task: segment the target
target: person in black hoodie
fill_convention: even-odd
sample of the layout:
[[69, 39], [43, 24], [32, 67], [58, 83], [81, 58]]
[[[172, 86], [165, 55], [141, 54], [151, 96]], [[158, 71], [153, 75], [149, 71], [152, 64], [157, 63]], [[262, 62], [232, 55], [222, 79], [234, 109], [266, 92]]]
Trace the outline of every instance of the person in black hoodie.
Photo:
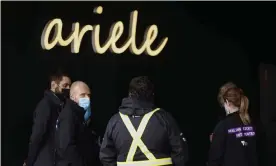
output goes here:
[[56, 128], [56, 139], [57, 155], [56, 162], [57, 166], [99, 166], [99, 160], [98, 158], [99, 148], [95, 134], [92, 131], [89, 127], [91, 114], [90, 99], [90, 89], [85, 83], [80, 81], [77, 81], [72, 84], [70, 91], [70, 99], [67, 100], [65, 106], [60, 115], [57, 121]]
[[166, 165], [184, 166], [188, 156], [186, 141], [172, 116], [164, 110], [156, 107], [153, 103], [153, 85], [146, 76], [133, 78], [129, 87], [129, 96], [123, 99], [122, 104], [119, 109], [119, 113], [115, 114], [108, 123], [100, 151], [100, 160], [104, 166], [119, 166], [124, 165], [126, 166], [131, 165], [135, 166]]
[[68, 97], [70, 85], [71, 85], [71, 81], [69, 77], [65, 74], [60, 71], [56, 72], [58, 73], [53, 74], [50, 78], [51, 87], [50, 90], [46, 90], [44, 97], [38, 104], [35, 110], [32, 131], [29, 144], [29, 150], [27, 160], [25, 161], [25, 165], [30, 166], [54, 166], [54, 137], [56, 120], [63, 106], [63, 103], [66, 97]]
[[224, 107], [227, 115], [225, 119], [219, 122], [215, 129], [213, 133], [209, 154], [209, 158], [208, 165], [211, 166], [258, 166], [258, 156], [256, 150], [256, 132], [255, 128], [252, 124], [250, 117], [248, 113], [249, 100], [244, 94], [242, 90], [235, 86], [228, 86], [230, 83], [223, 85], [219, 93], [219, 100], [220, 104]]

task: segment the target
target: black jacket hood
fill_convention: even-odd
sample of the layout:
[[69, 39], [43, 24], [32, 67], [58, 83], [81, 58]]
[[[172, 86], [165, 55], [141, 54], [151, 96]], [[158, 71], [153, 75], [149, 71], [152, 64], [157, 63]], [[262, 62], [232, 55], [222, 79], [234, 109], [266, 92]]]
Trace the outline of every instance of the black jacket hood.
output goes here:
[[54, 94], [55, 93], [50, 90], [46, 90], [44, 93], [44, 97], [48, 99], [55, 104], [60, 105], [62, 105], [64, 103]]
[[128, 97], [122, 100], [122, 103], [120, 107], [119, 108], [119, 112], [126, 115], [133, 116], [141, 116], [153, 110], [155, 107], [153, 103], [148, 101], [139, 100]]

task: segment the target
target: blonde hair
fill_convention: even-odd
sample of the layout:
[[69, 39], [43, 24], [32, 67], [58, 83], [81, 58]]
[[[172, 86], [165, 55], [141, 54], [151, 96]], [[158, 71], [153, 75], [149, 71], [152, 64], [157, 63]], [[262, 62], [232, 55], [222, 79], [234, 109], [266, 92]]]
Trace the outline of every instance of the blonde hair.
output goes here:
[[232, 82], [228, 82], [226, 83], [222, 86], [221, 86], [218, 94], [217, 99], [221, 107], [225, 106], [224, 105], [225, 100], [224, 100], [223, 96], [225, 93], [227, 91], [231, 88], [236, 88], [237, 86]]
[[218, 94], [219, 103], [222, 105], [226, 100], [230, 103], [239, 108], [239, 114], [243, 124], [247, 125], [251, 123], [251, 120], [248, 112], [249, 102], [248, 98], [244, 95], [243, 91], [234, 84], [232, 83], [228, 83], [224, 85], [220, 88], [219, 96]]

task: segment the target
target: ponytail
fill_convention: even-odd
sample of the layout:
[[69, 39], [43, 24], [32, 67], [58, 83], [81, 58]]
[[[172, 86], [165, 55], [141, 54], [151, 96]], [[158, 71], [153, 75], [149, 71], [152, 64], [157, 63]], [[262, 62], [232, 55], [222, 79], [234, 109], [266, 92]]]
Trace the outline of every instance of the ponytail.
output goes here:
[[248, 113], [249, 101], [247, 97], [243, 95], [241, 95], [241, 99], [240, 110], [240, 114], [239, 112], [240, 116], [241, 120], [242, 120], [243, 124], [247, 125], [251, 123], [250, 117]]

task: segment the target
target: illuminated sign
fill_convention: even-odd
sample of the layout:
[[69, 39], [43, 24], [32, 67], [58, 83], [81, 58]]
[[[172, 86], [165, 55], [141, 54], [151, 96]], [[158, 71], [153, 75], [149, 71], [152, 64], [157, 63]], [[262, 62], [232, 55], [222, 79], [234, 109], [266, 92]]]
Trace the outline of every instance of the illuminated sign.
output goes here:
[[[103, 54], [109, 49], [113, 53], [120, 54], [124, 52], [128, 49], [134, 54], [139, 55], [143, 53], [152, 56], [156, 56], [163, 50], [166, 45], [168, 41], [168, 37], [165, 37], [159, 44], [155, 50], [150, 47], [155, 40], [158, 34], [158, 29], [157, 25], [153, 25], [149, 26], [145, 32], [144, 36], [144, 40], [141, 45], [137, 49], [136, 38], [136, 29], [137, 25], [138, 11], [136, 10], [131, 12], [130, 21], [129, 32], [129, 36], [125, 43], [120, 47], [117, 46], [116, 43], [122, 35], [124, 31], [124, 25], [122, 21], [118, 21], [112, 25], [110, 29], [109, 36], [104, 45], [100, 45], [100, 25], [86, 25], [80, 29], [80, 26], [78, 22], [72, 24], [72, 31], [68, 38], [63, 39], [62, 34], [62, 20], [57, 18], [52, 20], [47, 23], [43, 31], [41, 38], [41, 44], [43, 49], [50, 50], [57, 45], [62, 46], [67, 46], [71, 43], [71, 53], [79, 53], [79, 51], [83, 36], [89, 31], [93, 32], [92, 33], [92, 45], [94, 52], [99, 54]], [[102, 14], [103, 8], [100, 6], [94, 9], [94, 13], [98, 14]], [[50, 34], [54, 27], [54, 34], [52, 40], [49, 39]]]

